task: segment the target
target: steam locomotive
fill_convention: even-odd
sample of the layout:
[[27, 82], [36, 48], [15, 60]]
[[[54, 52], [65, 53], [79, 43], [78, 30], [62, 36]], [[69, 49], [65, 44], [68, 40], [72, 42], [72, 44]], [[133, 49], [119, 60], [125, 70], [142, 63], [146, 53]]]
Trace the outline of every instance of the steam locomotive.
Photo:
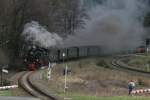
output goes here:
[[58, 63], [64, 61], [68, 61], [76, 59], [83, 58], [91, 56], [97, 56], [102, 55], [101, 48], [98, 46], [85, 46], [77, 47], [61, 48], [56, 48], [46, 49], [41, 47], [35, 46], [33, 46], [29, 48], [24, 55], [24, 63], [26, 67], [27, 65], [27, 69], [32, 70], [32, 71], [37, 69], [41, 67], [42, 66], [47, 66], [49, 61], [52, 62], [56, 62]]
[[41, 67], [41, 66], [45, 66], [48, 65], [48, 49], [43, 48], [36, 46], [32, 46], [28, 48], [25, 52], [23, 56], [24, 62], [23, 60], [25, 67], [26, 65], [27, 69], [31, 70], [32, 71], [33, 71]]

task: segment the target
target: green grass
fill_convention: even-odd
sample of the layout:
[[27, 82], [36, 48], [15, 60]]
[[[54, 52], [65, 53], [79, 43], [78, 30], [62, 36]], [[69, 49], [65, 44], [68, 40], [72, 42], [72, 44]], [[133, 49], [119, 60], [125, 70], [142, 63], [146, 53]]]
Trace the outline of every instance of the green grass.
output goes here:
[[12, 96], [12, 95], [11, 91], [7, 90], [3, 90], [5, 91], [0, 91], [0, 96]]
[[72, 96], [72, 100], [150, 100], [150, 97], [144, 97], [140, 96], [142, 97], [138, 96], [130, 96], [132, 97], [128, 96], [124, 96], [110, 97], [101, 97], [87, 96]]
[[[102, 97], [98, 96], [92, 96], [88, 95], [74, 94], [68, 94], [68, 96], [65, 96], [71, 98], [71, 100], [150, 100], [150, 96], [109, 96], [111, 97], [107, 96], [106, 97], [100, 96]], [[65, 97], [64, 94], [59, 95], [62, 97]]]
[[135, 68], [136, 69], [147, 71], [149, 72], [150, 70], [150, 68], [145, 66], [146, 64], [150, 64], [150, 56], [145, 57], [147, 56], [137, 56], [139, 57], [135, 57], [131, 59], [127, 62], [129, 66], [131, 66]]

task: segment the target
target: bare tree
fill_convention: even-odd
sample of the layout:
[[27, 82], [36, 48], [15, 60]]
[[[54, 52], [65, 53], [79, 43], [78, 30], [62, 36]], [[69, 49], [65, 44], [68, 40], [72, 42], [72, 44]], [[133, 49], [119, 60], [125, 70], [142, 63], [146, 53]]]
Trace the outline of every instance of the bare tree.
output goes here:
[[73, 34], [76, 29], [78, 28], [82, 28], [84, 25], [84, 20], [83, 20], [86, 16], [86, 14], [84, 10], [80, 5], [80, 0], [0, 0], [0, 42], [2, 42], [8, 40], [10, 41], [6, 47], [6, 53], [7, 51], [12, 61], [19, 56], [19, 53], [22, 47], [23, 42], [24, 44], [24, 39], [21, 34], [23, 30], [25, 24], [33, 20], [38, 22], [46, 27], [49, 31], [58, 33], [59, 34], [63, 36], [70, 34]]
[[61, 2], [58, 0], [55, 1], [55, 2], [52, 0], [50, 1], [54, 3], [51, 3], [51, 8], [54, 10], [51, 10], [50, 15], [54, 17], [55, 23], [55, 25], [53, 26], [57, 27], [56, 30], [56, 32], [61, 33], [63, 35], [73, 34], [76, 29], [79, 28], [83, 28], [83, 27], [85, 23], [84, 24], [84, 19], [88, 17], [87, 16], [84, 8], [82, 8], [80, 4], [80, 0], [61, 0]]

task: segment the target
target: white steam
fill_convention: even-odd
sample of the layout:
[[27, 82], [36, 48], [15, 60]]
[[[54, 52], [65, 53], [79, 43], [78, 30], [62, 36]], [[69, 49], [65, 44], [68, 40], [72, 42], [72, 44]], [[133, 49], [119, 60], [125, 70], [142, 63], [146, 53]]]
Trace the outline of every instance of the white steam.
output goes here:
[[119, 50], [130, 49], [136, 47], [141, 44], [142, 40], [142, 38], [145, 34], [143, 26], [143, 18], [146, 12], [147, 7], [147, 3], [142, 0], [102, 0], [105, 1], [103, 4], [99, 5], [91, 10], [89, 13], [89, 15], [91, 18], [91, 20], [86, 22], [86, 28], [83, 30], [79, 30], [77, 31], [75, 36], [70, 36], [65, 40], [64, 45], [70, 46], [87, 45], [97, 45], [104, 46], [110, 50]]
[[44, 27], [39, 24], [38, 22], [33, 21], [31, 22], [26, 24], [24, 27], [23, 35], [26, 36], [26, 40], [29, 41], [30, 41], [34, 44], [39, 46], [48, 48], [49, 47], [61, 45], [62, 41], [62, 38], [55, 33], [51, 33], [47, 31]]
[[146, 0], [103, 0], [104, 2], [91, 10], [90, 9], [88, 13], [91, 19], [91, 20], [86, 21], [86, 24], [85, 29], [81, 30], [77, 30], [75, 35], [69, 36], [64, 40], [61, 37], [54, 33], [53, 34], [49, 32], [43, 27], [33, 20], [31, 23], [27, 23], [23, 32], [23, 35], [26, 35], [27, 39], [31, 41], [35, 44], [37, 44], [45, 47], [58, 46], [63, 45], [63, 47], [73, 46], [90, 45], [99, 45], [108, 48], [107, 50], [113, 51], [118, 50], [132, 49], [140, 45], [145, 34], [145, 30], [143, 27], [143, 19], [146, 13], [148, 8]]

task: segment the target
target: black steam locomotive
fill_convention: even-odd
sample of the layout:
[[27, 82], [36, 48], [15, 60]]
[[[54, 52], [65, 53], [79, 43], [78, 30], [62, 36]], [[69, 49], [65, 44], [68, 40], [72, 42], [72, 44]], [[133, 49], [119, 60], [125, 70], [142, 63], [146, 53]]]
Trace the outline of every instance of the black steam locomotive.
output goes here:
[[42, 48], [38, 46], [30, 46], [25, 52], [23, 56], [24, 61], [24, 65], [28, 68], [26, 69], [32, 70], [32, 71], [37, 69], [42, 66], [47, 66], [48, 64], [48, 62], [49, 58], [48, 60], [49, 53], [48, 49]]
[[25, 66], [28, 66], [28, 69], [31, 70], [35, 70], [42, 66], [47, 66], [49, 61], [52, 62], [57, 62], [68, 61], [76, 59], [83, 58], [91, 56], [97, 56], [102, 55], [102, 52], [100, 47], [98, 46], [84, 46], [76, 47], [60, 48], [55, 48], [47, 49], [36, 46], [33, 46], [28, 49], [27, 49], [25, 54], [24, 55], [24, 62]]

